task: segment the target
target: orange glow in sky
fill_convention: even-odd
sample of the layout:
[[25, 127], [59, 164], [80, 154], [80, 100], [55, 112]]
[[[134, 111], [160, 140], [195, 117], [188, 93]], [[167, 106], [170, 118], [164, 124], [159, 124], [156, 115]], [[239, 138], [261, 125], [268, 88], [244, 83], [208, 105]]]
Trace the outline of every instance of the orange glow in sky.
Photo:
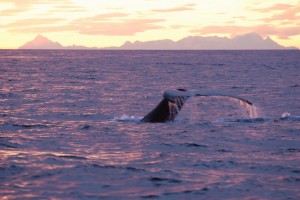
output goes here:
[[0, 5], [0, 49], [8, 48], [14, 49], [33, 39], [38, 33], [65, 46], [69, 46], [74, 44], [95, 47], [120, 46], [126, 41], [145, 41], [163, 39], [170, 39], [175, 41], [191, 35], [208, 36], [214, 35], [231, 37], [251, 32], [255, 32], [264, 37], [269, 36], [275, 41], [284, 46], [295, 46], [300, 48], [300, 0], [288, 0], [284, 1], [274, 0], [220, 0], [216, 1], [198, 0], [62, 0], [58, 1], [40, 0], [1, 0]]

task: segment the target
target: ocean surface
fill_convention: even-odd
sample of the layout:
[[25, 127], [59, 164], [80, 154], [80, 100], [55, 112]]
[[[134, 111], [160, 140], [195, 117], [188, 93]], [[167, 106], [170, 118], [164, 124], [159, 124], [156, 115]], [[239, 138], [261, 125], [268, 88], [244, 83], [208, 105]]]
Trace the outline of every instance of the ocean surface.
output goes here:
[[[86, 51], [0, 50], [0, 199], [146, 199], [300, 199], [300, 51]], [[140, 123], [141, 119], [161, 101], [163, 90], [182, 88], [192, 91], [215, 91], [237, 95], [254, 103], [250, 108], [231, 98], [215, 97], [194, 97], [188, 101], [174, 122], [160, 123]]]

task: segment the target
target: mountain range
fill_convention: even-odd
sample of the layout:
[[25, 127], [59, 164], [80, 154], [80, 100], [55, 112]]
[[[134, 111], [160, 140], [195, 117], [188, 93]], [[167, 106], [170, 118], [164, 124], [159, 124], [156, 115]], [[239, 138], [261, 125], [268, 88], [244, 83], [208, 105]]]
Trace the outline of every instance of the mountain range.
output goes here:
[[248, 33], [248, 34], [237, 36], [233, 38], [222, 37], [214, 36], [205, 37], [199, 36], [189, 36], [177, 41], [173, 41], [168, 39], [163, 40], [149, 41], [144, 42], [138, 41], [132, 42], [128, 41], [119, 47], [93, 48], [82, 46], [72, 45], [74, 46], [62, 46], [59, 42], [54, 42], [45, 37], [41, 35], [37, 35], [35, 39], [26, 43], [18, 49], [95, 49], [118, 50], [269, 50], [298, 49], [294, 47], [285, 47], [277, 43], [268, 37], [264, 39], [259, 35], [255, 33]]

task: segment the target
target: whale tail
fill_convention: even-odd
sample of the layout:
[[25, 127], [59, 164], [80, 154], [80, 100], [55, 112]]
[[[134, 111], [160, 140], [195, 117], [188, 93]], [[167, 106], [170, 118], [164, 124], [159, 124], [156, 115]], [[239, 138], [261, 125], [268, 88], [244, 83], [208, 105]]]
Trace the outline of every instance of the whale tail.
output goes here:
[[234, 96], [229, 94], [210, 92], [190, 92], [184, 89], [178, 89], [176, 90], [168, 90], [164, 92], [163, 97], [163, 98], [159, 104], [149, 113], [140, 121], [145, 122], [150, 122], [155, 123], [160, 122], [173, 121], [183, 106], [187, 99], [194, 96], [218, 96], [229, 97], [241, 100], [247, 104], [252, 105], [252, 103], [247, 100], [240, 97]]

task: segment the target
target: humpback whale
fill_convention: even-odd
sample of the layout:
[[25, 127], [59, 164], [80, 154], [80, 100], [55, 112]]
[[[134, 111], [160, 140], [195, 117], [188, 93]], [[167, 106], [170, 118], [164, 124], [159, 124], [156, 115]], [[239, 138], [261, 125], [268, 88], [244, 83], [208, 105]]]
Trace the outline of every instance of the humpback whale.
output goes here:
[[150, 122], [154, 123], [161, 122], [173, 121], [183, 106], [187, 99], [191, 97], [203, 96], [220, 97], [229, 97], [237, 99], [249, 105], [252, 105], [252, 103], [245, 99], [240, 97], [229, 94], [222, 93], [216, 92], [191, 92], [184, 89], [177, 89], [175, 90], [168, 90], [164, 91], [163, 96], [163, 98], [158, 105], [141, 120], [143, 122]]

